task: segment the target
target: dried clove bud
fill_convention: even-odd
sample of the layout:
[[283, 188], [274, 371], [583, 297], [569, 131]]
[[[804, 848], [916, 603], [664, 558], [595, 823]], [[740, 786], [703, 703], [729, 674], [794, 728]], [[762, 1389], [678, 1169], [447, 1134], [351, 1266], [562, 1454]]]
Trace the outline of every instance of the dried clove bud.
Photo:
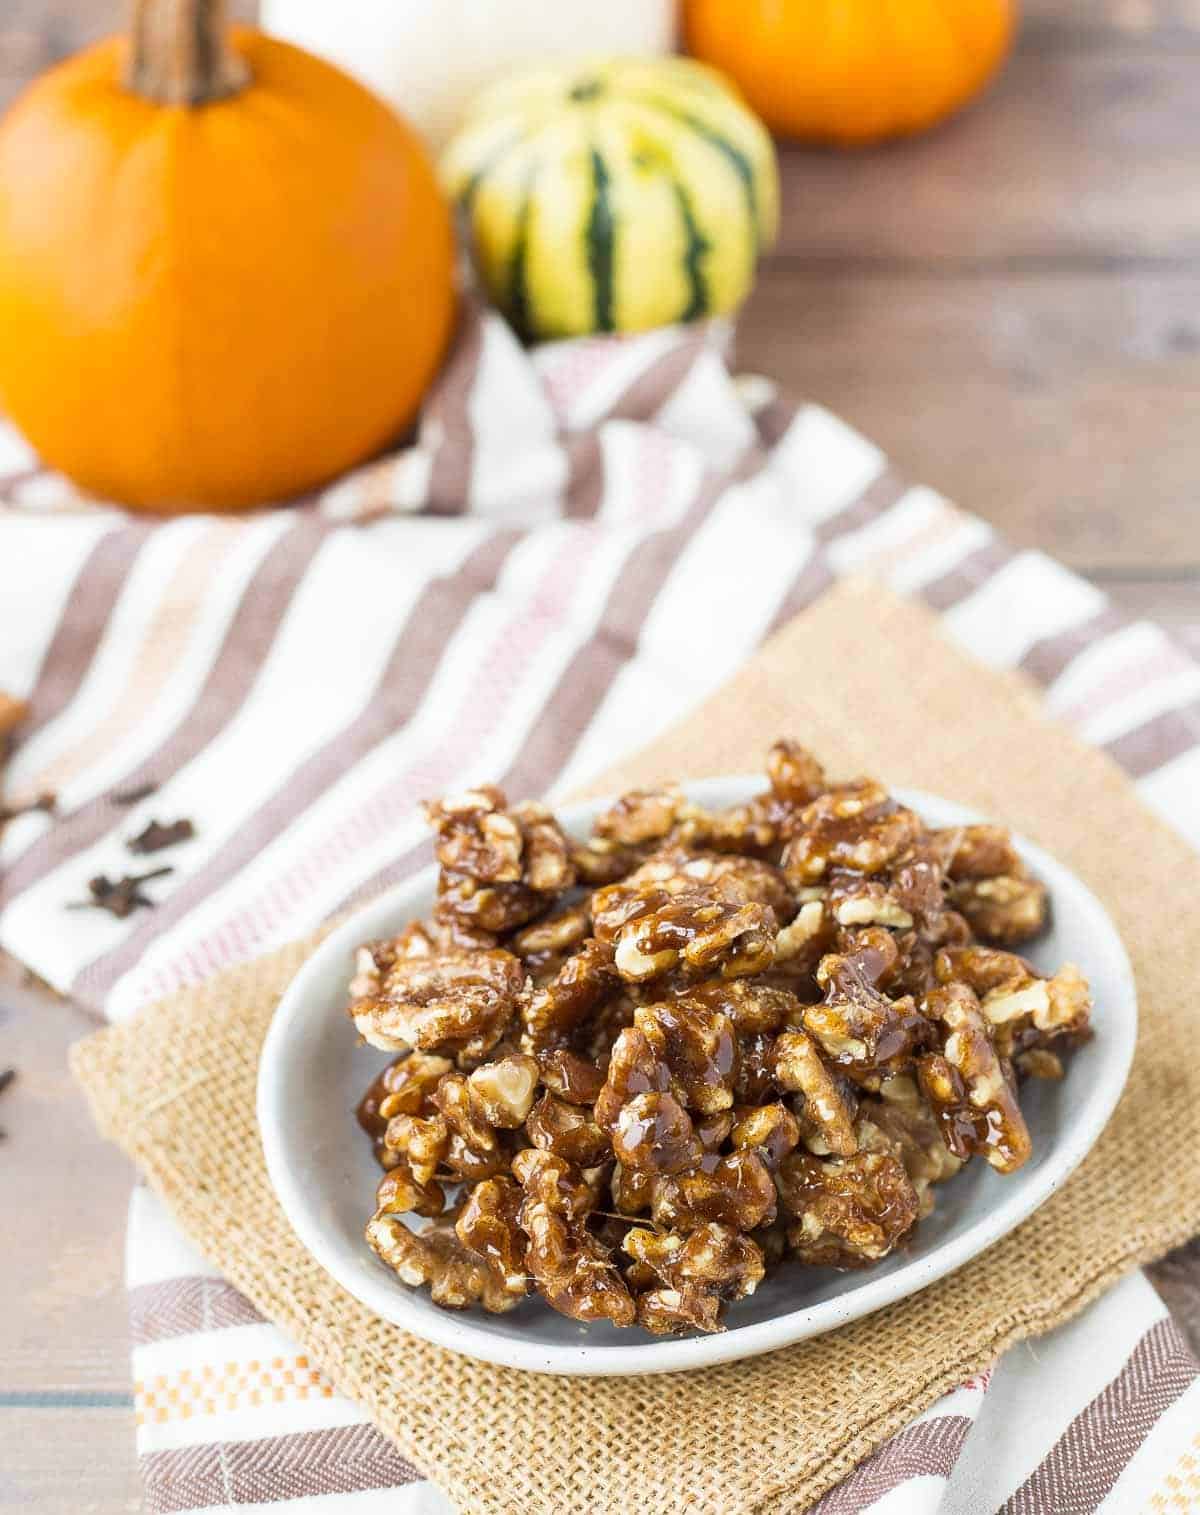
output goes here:
[[140, 907], [153, 908], [157, 902], [142, 891], [141, 884], [174, 873], [173, 867], [167, 866], [139, 875], [127, 875], [115, 881], [102, 874], [90, 880], [88, 886], [92, 899], [68, 903], [67, 909], [101, 908], [119, 919], [124, 919]]
[[108, 796], [109, 803], [123, 807], [130, 807], [138, 803], [156, 792], [159, 785], [153, 781], [148, 781], [123, 791], [115, 791]]
[[162, 823], [153, 820], [137, 835], [127, 842], [128, 851], [137, 854], [149, 854], [192, 839], [195, 835], [194, 823], [185, 817], [170, 823]]

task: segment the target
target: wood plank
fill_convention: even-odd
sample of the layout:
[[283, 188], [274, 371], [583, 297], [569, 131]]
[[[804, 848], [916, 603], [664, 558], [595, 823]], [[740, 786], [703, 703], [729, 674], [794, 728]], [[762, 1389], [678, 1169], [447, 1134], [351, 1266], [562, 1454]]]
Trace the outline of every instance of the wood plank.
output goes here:
[[1141, 273], [1127, 276], [984, 275], [949, 279], [940, 273], [904, 274], [793, 270], [767, 270], [740, 320], [738, 366], [771, 375], [789, 390], [830, 407], [886, 449], [906, 476], [934, 486], [1026, 546], [1037, 546], [1082, 569], [1173, 572], [1200, 563], [1200, 521], [1195, 506], [1197, 467], [1195, 418], [1200, 397], [1200, 274]]
[[1146, 1270], [1148, 1275], [1167, 1305], [1195, 1354], [1200, 1355], [1200, 1238], [1196, 1238]]
[[0, 1511], [35, 1508], [43, 1515], [132, 1515], [142, 1506], [135, 1454], [127, 1306], [123, 1286], [124, 1230], [133, 1170], [117, 1149], [99, 1141], [66, 1069], [66, 1047], [93, 1027], [90, 1018], [48, 992], [28, 987], [11, 959], [0, 959], [0, 1064], [17, 1067], [18, 1077], [0, 1100], [0, 1125], [7, 1133], [0, 1150], [5, 1238], [0, 1253], [0, 1358]]
[[1022, 8], [1024, 33], [1043, 43], [1050, 38], [1065, 37], [1076, 43], [1082, 41], [1112, 45], [1124, 42], [1175, 44], [1180, 39], [1194, 39], [1200, 32], [1200, 4], [1195, 0], [1027, 0]]
[[142, 1508], [140, 1483], [133, 1451], [133, 1418], [131, 1410], [103, 1409], [85, 1411], [66, 1407], [53, 1409], [0, 1410], [0, 1513], [36, 1510], [38, 1515], [134, 1515]]
[[1200, 93], [1196, 88], [1200, 34], [1172, 48], [1125, 47], [1045, 46], [1031, 30], [988, 95], [938, 130], [916, 139], [848, 155], [789, 146], [781, 152], [784, 193], [783, 230], [776, 259], [910, 265], [934, 261], [951, 266], [996, 265], [1064, 258], [1090, 263], [1193, 259], [1200, 257], [1200, 198], [1193, 192], [1200, 163]]
[[82, 1012], [46, 993], [21, 988], [9, 966], [0, 982], [0, 1064], [16, 1066], [19, 1075], [0, 1100], [0, 1125], [7, 1134], [2, 1146], [4, 1243], [0, 1250], [0, 1362], [3, 1366], [0, 1394], [36, 1392], [72, 1395], [130, 1395], [131, 1385], [123, 1264], [125, 1218], [134, 1176], [132, 1166], [116, 1148], [100, 1142], [66, 1067], [66, 1048], [93, 1027]]

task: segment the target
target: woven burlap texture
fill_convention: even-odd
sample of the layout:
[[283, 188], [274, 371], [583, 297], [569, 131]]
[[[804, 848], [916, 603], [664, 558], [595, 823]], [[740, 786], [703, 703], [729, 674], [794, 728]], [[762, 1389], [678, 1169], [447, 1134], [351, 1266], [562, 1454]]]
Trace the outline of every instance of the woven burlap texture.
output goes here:
[[1073, 1180], [1015, 1233], [951, 1277], [878, 1314], [777, 1354], [686, 1375], [580, 1381], [493, 1368], [428, 1345], [375, 1318], [314, 1264], [290, 1231], [267, 1182], [254, 1119], [255, 1075], [261, 1040], [279, 995], [314, 943], [296, 944], [174, 997], [76, 1046], [72, 1062], [102, 1131], [129, 1153], [206, 1256], [271, 1319], [297, 1339], [331, 1380], [470, 1515], [626, 1515], [632, 1509], [717, 1515], [800, 1512], [913, 1415], [1016, 1340], [1063, 1322], [1133, 1265], [1159, 1255], [1200, 1228], [1200, 1066], [1194, 1056], [1200, 959], [1200, 857], [1143, 807], [1116, 766], [1047, 719], [1023, 681], [979, 668], [950, 645], [932, 615], [866, 584], [841, 585], [787, 627], [696, 713], [595, 787], [758, 768], [768, 742], [785, 731], [807, 741], [838, 775], [869, 771], [970, 804], [1034, 837], [1080, 874], [1113, 912], [1136, 968], [1142, 1025], [1131, 1082], [1109, 1128]]

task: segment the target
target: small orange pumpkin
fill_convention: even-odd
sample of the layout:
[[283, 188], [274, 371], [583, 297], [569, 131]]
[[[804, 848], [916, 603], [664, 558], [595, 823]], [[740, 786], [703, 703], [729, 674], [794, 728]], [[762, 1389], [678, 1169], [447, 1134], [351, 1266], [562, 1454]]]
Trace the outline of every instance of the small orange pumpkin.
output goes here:
[[782, 136], [852, 147], [925, 129], [955, 111], [978, 92], [997, 69], [1010, 47], [1016, 19], [1016, 0], [902, 0], [886, 5], [877, 0], [840, 0], [836, 5], [814, 5], [811, 0], [684, 0], [684, 29], [689, 51], [728, 74], [771, 129]]
[[131, 38], [103, 41], [46, 74], [27, 91], [0, 126], [0, 403], [44, 458], [90, 492], [148, 510], [236, 509], [285, 497], [319, 484], [383, 446], [411, 420], [447, 345], [455, 307], [453, 235], [448, 208], [417, 134], [377, 98], [330, 64], [251, 29], [225, 29], [222, 0], [138, 0]]

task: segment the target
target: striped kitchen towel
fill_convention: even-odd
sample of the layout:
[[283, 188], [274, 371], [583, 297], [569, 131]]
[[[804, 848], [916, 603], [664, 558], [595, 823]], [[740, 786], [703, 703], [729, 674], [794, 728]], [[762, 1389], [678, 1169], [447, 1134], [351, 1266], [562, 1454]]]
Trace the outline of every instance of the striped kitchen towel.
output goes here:
[[[1016, 551], [929, 489], [905, 485], [877, 449], [817, 405], [788, 403], [764, 381], [731, 378], [719, 328], [695, 328], [521, 350], [499, 319], [470, 314], [413, 444], [288, 509], [229, 521], [200, 515], [155, 524], [79, 498], [8, 435], [0, 439], [0, 686], [29, 699], [33, 711], [6, 774], [9, 805], [54, 791], [56, 816], [35, 809], [11, 822], [0, 840], [0, 943], [57, 988], [112, 1018], [307, 931], [426, 861], [419, 799], [494, 778], [516, 796], [566, 792], [649, 739], [728, 677], [767, 634], [846, 572], [869, 572], [940, 610], [947, 632], [981, 660], [1026, 671], [1045, 688], [1048, 707], [1126, 766], [1147, 802], [1200, 843], [1200, 670], [1153, 625], [1123, 620], [1096, 590], [1038, 553]], [[821, 1512], [1176, 1510], [1200, 1507], [1200, 1400], [1194, 1360], [1148, 1284], [1134, 1277], [1054, 1336], [1013, 1350], [990, 1379], [966, 1385], [910, 1425], [821, 1501]], [[129, 1257], [141, 1449], [150, 1511], [208, 1511], [292, 1501], [298, 1511], [445, 1510], [439, 1494], [326, 1385], [292, 1344], [203, 1265], [146, 1192], [136, 1195]], [[98, 911], [64, 912], [96, 876], [140, 871], [126, 844], [148, 821], [192, 820], [196, 835], [153, 857], [174, 871], [144, 884], [157, 905], [120, 920]]]

